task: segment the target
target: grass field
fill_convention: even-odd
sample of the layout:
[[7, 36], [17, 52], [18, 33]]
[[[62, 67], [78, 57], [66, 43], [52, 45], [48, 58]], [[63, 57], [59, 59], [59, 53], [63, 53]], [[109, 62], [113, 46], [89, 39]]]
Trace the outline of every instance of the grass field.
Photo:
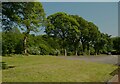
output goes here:
[[3, 57], [3, 61], [7, 63], [9, 65], [14, 65], [15, 67], [16, 68], [11, 68], [2, 71], [2, 81], [5, 82], [103, 82], [109, 80], [112, 76], [109, 74], [113, 71], [118, 67], [108, 64], [103, 64], [88, 62], [77, 60], [70, 60], [58, 58], [54, 56], [14, 56], [12, 57]]

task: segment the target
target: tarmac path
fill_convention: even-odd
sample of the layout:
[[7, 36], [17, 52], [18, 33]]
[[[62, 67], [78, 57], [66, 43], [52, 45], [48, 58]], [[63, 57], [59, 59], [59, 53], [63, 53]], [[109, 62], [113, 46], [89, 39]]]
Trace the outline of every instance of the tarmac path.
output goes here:
[[118, 55], [109, 55], [107, 56], [58, 56], [56, 57], [65, 59], [74, 60], [82, 60], [92, 62], [104, 63], [109, 64], [118, 64]]

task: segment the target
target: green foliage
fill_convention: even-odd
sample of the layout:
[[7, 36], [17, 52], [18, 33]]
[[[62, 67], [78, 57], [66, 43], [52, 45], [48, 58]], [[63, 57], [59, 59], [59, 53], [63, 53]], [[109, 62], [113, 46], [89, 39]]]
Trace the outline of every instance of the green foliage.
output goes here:
[[100, 31], [99, 32], [98, 28], [94, 23], [86, 21], [86, 20], [81, 17], [77, 15], [71, 15], [71, 18], [72, 16], [75, 20], [76, 18], [76, 20], [79, 24], [79, 31], [81, 31], [77, 34], [77, 38], [74, 36], [72, 39], [76, 40], [71, 43], [74, 44], [75, 50], [78, 50], [80, 46], [81, 48], [82, 46], [81, 50], [82, 48], [82, 53], [85, 54], [90, 54], [89, 50], [90, 52], [90, 47], [93, 46], [99, 37]]
[[42, 35], [41, 39], [42, 38], [45, 42], [46, 41], [48, 45], [49, 43], [49, 46], [55, 49], [60, 49], [60, 45], [59, 38], [55, 38], [47, 35]]
[[[14, 24], [15, 22], [17, 26], [18, 26], [23, 30], [27, 32], [28, 31], [37, 31], [39, 27], [40, 26], [41, 26], [44, 21], [45, 15], [43, 7], [42, 9], [42, 4], [39, 2], [20, 2], [16, 3], [10, 2], [3, 2], [2, 5], [2, 12], [3, 20], [2, 18], [3, 23], [4, 27], [3, 25], [3, 30], [6, 30], [13, 27], [10, 26], [15, 26]], [[30, 28], [27, 28], [28, 27]]]
[[[0, 44], [4, 44], [2, 46], [2, 53], [3, 55], [8, 54], [20, 54], [25, 53], [37, 55], [59, 55], [59, 54], [63, 55], [63, 52], [66, 56], [66, 54], [71, 55], [84, 55], [105, 54], [114, 50], [117, 52], [120, 52], [120, 47], [119, 45], [120, 41], [118, 37], [116, 38], [112, 38], [111, 40], [111, 35], [105, 34], [100, 32], [98, 27], [93, 22], [89, 22], [83, 18], [77, 15], [70, 15], [66, 13], [62, 12], [58, 12], [54, 14], [48, 16], [46, 21], [44, 10], [41, 3], [39, 2], [21, 2], [17, 3], [7, 2], [3, 2], [2, 5], [2, 13], [3, 30], [2, 34], [3, 38], [2, 42]], [[36, 36], [33, 34], [29, 34], [32, 32], [37, 32], [40, 30], [41, 26], [46, 26], [45, 30], [46, 34], [44, 35], [40, 35]], [[18, 30], [20, 29], [23, 33], [22, 33]], [[15, 28], [19, 26], [19, 29]]]
[[14, 17], [20, 13], [17, 12], [21, 10], [19, 10], [20, 8], [23, 9], [23, 5], [25, 5], [25, 3], [23, 2], [18, 3], [8, 2], [3, 2], [2, 5], [2, 22], [3, 24], [2, 25], [3, 31], [8, 31], [14, 26], [16, 25], [12, 25], [15, 23], [13, 22], [18, 23], [16, 21], [16, 17]]
[[68, 57], [69, 56], [73, 56], [74, 54], [74, 52], [67, 52]]
[[[20, 50], [22, 50], [22, 46], [21, 48], [22, 44], [19, 44], [22, 38], [22, 34], [17, 30], [17, 28], [13, 29], [11, 31], [7, 32], [3, 32], [2, 35], [2, 55], [14, 53], [19, 54], [17, 53], [21, 53]], [[16, 29], [18, 32], [15, 32]]]
[[[28, 49], [27, 47], [28, 54], [41, 55], [56, 55], [60, 54], [59, 50], [57, 49], [60, 49], [60, 46], [54, 39], [50, 38], [46, 35], [46, 37], [43, 35], [36, 36], [32, 35], [29, 35], [28, 38], [29, 42], [28, 43]], [[16, 32], [10, 31], [12, 32], [3, 32], [2, 37], [3, 35], [2, 42], [2, 55], [9, 54], [22, 54], [23, 52], [23, 40], [22, 40], [24, 36], [24, 34], [17, 34]]]
[[40, 54], [43, 55], [50, 55], [48, 54], [54, 55], [54, 50], [53, 49], [49, 47], [44, 44], [40, 44], [39, 46], [40, 50]]
[[66, 49], [69, 44], [68, 42], [71, 38], [72, 37], [76, 36], [76, 33], [80, 32], [78, 29], [79, 24], [78, 23], [75, 19], [71, 17], [67, 14], [62, 12], [57, 12], [59, 13], [56, 13], [52, 15], [48, 16], [47, 20], [48, 18], [48, 24], [46, 28], [46, 32], [49, 36], [53, 36], [57, 38], [61, 38], [58, 40], [61, 41], [62, 48]]
[[95, 55], [95, 49], [92, 47], [90, 47], [90, 55]]
[[[28, 39], [27, 39], [30, 32], [33, 31], [31, 32], [35, 32], [39, 31], [41, 25], [42, 26], [43, 26], [45, 21], [45, 15], [44, 10], [41, 3], [39, 2], [20, 2], [16, 3], [10, 2], [5, 2], [5, 4], [4, 2], [2, 6], [3, 8], [3, 25], [6, 26], [2, 28], [4, 28], [4, 30], [10, 29], [8, 27], [9, 25], [11, 29], [12, 28], [11, 25], [14, 26], [19, 26], [19, 27], [24, 33], [23, 32], [24, 36], [23, 45], [24, 52], [26, 55], [27, 51], [26, 53], [27, 49], [27, 43]], [[8, 23], [10, 24], [7, 24]]]
[[77, 34], [79, 32], [78, 27], [79, 25], [77, 21], [72, 17], [71, 18], [68, 14], [61, 12], [57, 12], [59, 13], [56, 13], [47, 17], [48, 21], [47, 27], [46, 28], [46, 32], [49, 36], [53, 36], [57, 38], [60, 38], [60, 42], [62, 39], [61, 46], [62, 44], [62, 48], [66, 49], [68, 44], [67, 40], [72, 39], [70, 38], [76, 36], [76, 32]]
[[96, 42], [94, 46], [95, 50], [95, 52], [99, 54], [99, 53], [106, 54], [107, 54], [107, 53], [112, 51], [112, 48], [113, 44], [111, 39], [111, 35], [106, 34], [102, 33], [101, 33], [99, 38]]
[[58, 49], [59, 49], [59, 45], [53, 38], [46, 36], [48, 35], [44, 35], [34, 36], [30, 35], [29, 38], [29, 40], [28, 45], [29, 43], [28, 52], [30, 54], [35, 54], [40, 55], [38, 54], [43, 55], [55, 55], [60, 51], [55, 50]]
[[34, 47], [29, 47], [28, 49], [28, 53], [31, 54], [36, 55], [40, 55], [40, 51], [38, 47], [32, 46]]
[[117, 53], [119, 53], [120, 55], [120, 37], [114, 37], [116, 38], [112, 38], [113, 44], [113, 49], [117, 51]]

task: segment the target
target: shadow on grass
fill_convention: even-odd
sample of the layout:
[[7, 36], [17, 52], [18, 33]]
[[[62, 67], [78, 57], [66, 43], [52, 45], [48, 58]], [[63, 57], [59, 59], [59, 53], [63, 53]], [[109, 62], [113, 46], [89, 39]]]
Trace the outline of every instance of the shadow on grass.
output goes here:
[[[116, 64], [118, 67], [118, 68], [109, 74], [112, 76], [119, 75], [117, 77], [119, 78], [115, 78], [113, 81], [112, 79], [113, 83], [107, 83], [110, 84], [120, 84], [120, 65]], [[117, 80], [118, 80], [118, 82], [113, 82]]]
[[14, 68], [15, 66], [13, 65], [9, 65], [5, 62], [0, 62], [0, 69], [5, 70], [5, 69]]

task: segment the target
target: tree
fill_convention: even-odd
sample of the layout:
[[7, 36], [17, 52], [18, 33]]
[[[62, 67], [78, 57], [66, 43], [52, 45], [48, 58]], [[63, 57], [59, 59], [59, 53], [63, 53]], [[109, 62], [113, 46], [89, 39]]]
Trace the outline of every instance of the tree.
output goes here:
[[76, 49], [78, 44], [78, 47], [81, 43], [82, 45], [81, 44], [82, 47], [82, 52], [85, 52], [86, 40], [88, 38], [86, 38], [88, 35], [88, 28], [87, 30], [88, 26], [88, 22], [84, 19], [81, 17], [77, 15], [70, 15], [75, 19], [76, 19], [79, 24], [79, 30], [81, 31], [78, 35], [79, 38], [78, 39], [75, 44], [77, 44], [76, 47]]
[[114, 37], [113, 39], [112, 37], [113, 43], [113, 50], [114, 48], [117, 52], [118, 53], [120, 54], [120, 37]]
[[89, 55], [90, 53], [90, 47], [93, 47], [95, 40], [96, 42], [99, 36], [100, 32], [98, 29], [98, 28], [94, 23], [86, 21], [86, 20], [81, 17], [77, 15], [70, 15], [75, 19], [76, 19], [79, 24], [79, 29], [81, 32], [80, 31], [78, 35], [77, 33], [78, 40], [74, 43], [77, 44], [76, 47], [77, 49], [78, 45], [82, 44], [82, 48], [84, 53], [88, 52]]
[[97, 26], [93, 23], [92, 22], [88, 22], [88, 32], [89, 30], [87, 41], [87, 48], [89, 56], [90, 54], [90, 47], [93, 46], [94, 46], [94, 45], [98, 40], [100, 37], [100, 31], [99, 31]]
[[104, 53], [105, 55], [108, 51], [109, 53], [112, 49], [112, 44], [113, 46], [112, 41], [110, 37], [112, 36], [107, 34], [101, 33], [100, 34], [100, 35], [96, 42], [95, 43], [94, 47], [96, 51], [96, 54]]
[[3, 31], [8, 31], [12, 29], [14, 27], [17, 22], [16, 17], [15, 16], [19, 14], [20, 9], [24, 9], [23, 8], [25, 4], [24, 2], [19, 3], [7, 2], [3, 2], [2, 5], [2, 27]]
[[42, 35], [42, 39], [46, 41], [49, 45], [50, 46], [55, 49], [55, 50], [60, 49], [59, 39], [58, 38], [54, 38], [49, 36], [45, 34], [46, 35]]
[[66, 50], [68, 46], [68, 41], [67, 41], [71, 36], [72, 34], [72, 36], [76, 33], [80, 31], [78, 29], [79, 25], [75, 19], [71, 17], [67, 14], [62, 12], [57, 12], [59, 13], [56, 13], [47, 17], [48, 21], [48, 24], [46, 28], [46, 33], [50, 36], [52, 36], [56, 38], [56, 37], [59, 38], [60, 38], [61, 43], [62, 47], [65, 51], [65, 57], [67, 54]]
[[[45, 15], [44, 10], [41, 3], [39, 2], [20, 2], [16, 3], [8, 2], [7, 3], [3, 3], [3, 20], [4, 24], [3, 27], [7, 29], [9, 29], [8, 25], [9, 26], [11, 25], [13, 26], [15, 24], [20, 27], [23, 32], [24, 36], [24, 41], [23, 39], [24, 43], [23, 41], [24, 45], [24, 54], [28, 53], [27, 52], [27, 42], [28, 36], [31, 31], [33, 32], [37, 32], [39, 30], [40, 26], [42, 26], [45, 20]], [[7, 25], [5, 24], [10, 23]]]

